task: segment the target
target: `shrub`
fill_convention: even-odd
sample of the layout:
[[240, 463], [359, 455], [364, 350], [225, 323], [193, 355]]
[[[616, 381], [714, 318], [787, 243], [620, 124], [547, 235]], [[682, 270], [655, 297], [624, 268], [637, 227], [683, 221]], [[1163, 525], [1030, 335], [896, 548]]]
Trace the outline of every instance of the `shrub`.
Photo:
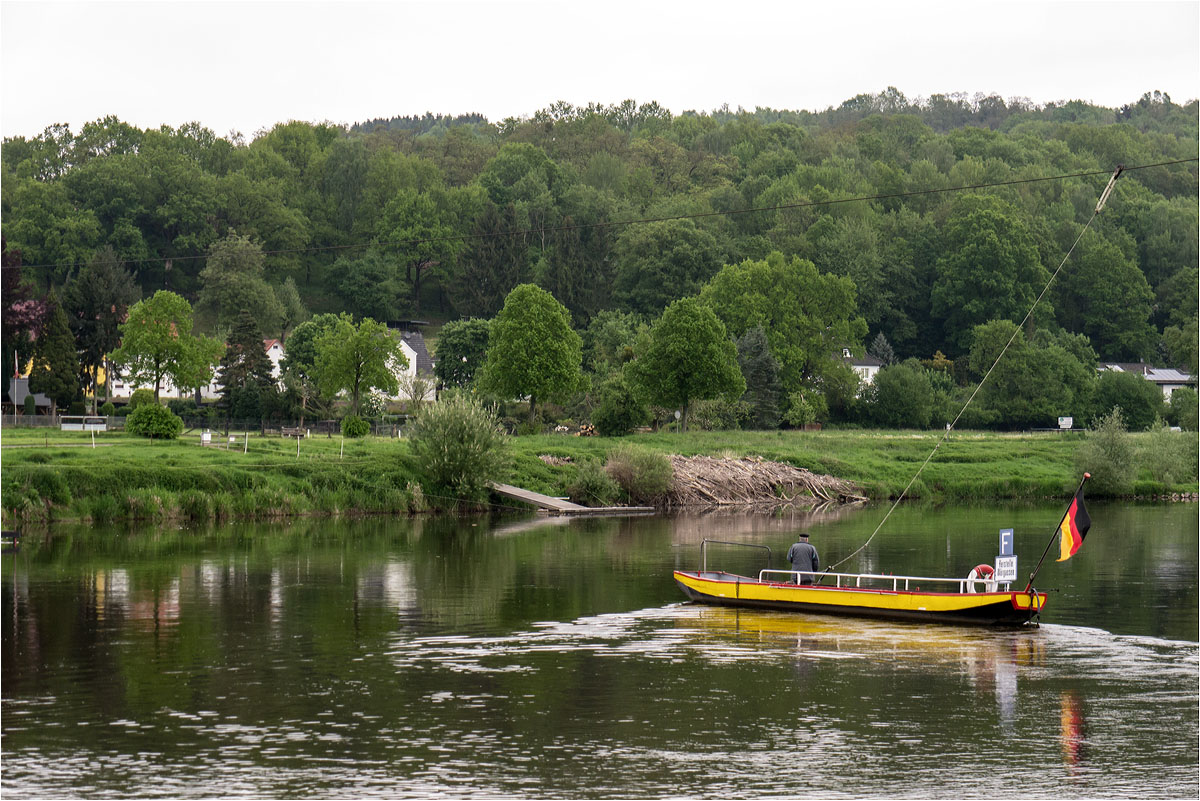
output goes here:
[[342, 435], [349, 438], [361, 438], [367, 436], [370, 432], [371, 427], [369, 422], [356, 415], [348, 415], [342, 419], [341, 426]]
[[599, 460], [585, 459], [579, 463], [575, 479], [565, 488], [571, 500], [584, 505], [605, 506], [611, 505], [619, 496], [622, 487], [608, 474]]
[[108, 417], [115, 416], [115, 406], [111, 401], [107, 401], [99, 407], [99, 414]]
[[1173, 432], [1160, 420], [1145, 437], [1140, 444], [1138, 463], [1148, 471], [1153, 479], [1166, 485], [1194, 481], [1197, 474], [1197, 452], [1195, 435]]
[[167, 408], [156, 404], [137, 406], [127, 417], [126, 430], [130, 433], [149, 438], [173, 439], [183, 432], [183, 421]]
[[599, 434], [606, 436], [623, 436], [638, 426], [643, 425], [650, 420], [650, 413], [646, 404], [640, 401], [622, 375], [618, 373], [603, 382], [598, 389], [598, 403], [591, 415], [591, 420]]
[[1086, 471], [1092, 473], [1091, 486], [1092, 491], [1101, 495], [1125, 495], [1131, 491], [1136, 472], [1135, 456], [1132, 439], [1126, 429], [1121, 409], [1117, 407], [1096, 421], [1082, 446], [1077, 450], [1075, 459], [1080, 472]]
[[431, 494], [446, 494], [460, 501], [480, 501], [486, 497], [488, 483], [502, 468], [505, 460], [504, 447], [504, 434], [493, 411], [486, 409], [469, 397], [459, 396], [451, 399], [424, 405], [409, 428], [413, 455]]
[[32, 416], [32, 415], [36, 415], [36, 402], [33, 394], [31, 393], [25, 396], [23, 404], [24, 410], [24, 414]]
[[135, 390], [131, 395], [128, 407], [131, 411], [145, 405], [157, 405], [155, 399], [153, 390], [144, 388]]
[[614, 479], [633, 503], [650, 503], [657, 500], [667, 493], [673, 480], [673, 470], [669, 458], [663, 454], [631, 446], [620, 446], [609, 455], [605, 468], [608, 475]]
[[1185, 387], [1181, 387], [1172, 392], [1169, 405], [1169, 419], [1172, 424], [1178, 426], [1187, 431], [1196, 431], [1198, 427], [1197, 423], [1200, 416], [1200, 407], [1198, 407], [1198, 396], [1195, 390]]
[[1158, 386], [1134, 373], [1105, 370], [1101, 373], [1096, 385], [1094, 401], [1097, 420], [1119, 406], [1122, 411], [1122, 420], [1129, 431], [1146, 431], [1163, 412], [1163, 395]]
[[87, 406], [85, 402], [80, 400], [71, 402], [68, 409], [67, 414], [73, 416], [78, 416], [87, 414]]

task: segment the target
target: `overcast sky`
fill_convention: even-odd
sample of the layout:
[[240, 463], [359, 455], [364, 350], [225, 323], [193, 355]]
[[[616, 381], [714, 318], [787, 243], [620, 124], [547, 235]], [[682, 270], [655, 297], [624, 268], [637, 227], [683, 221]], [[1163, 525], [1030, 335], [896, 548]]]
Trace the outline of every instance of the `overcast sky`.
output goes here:
[[936, 93], [991, 93], [1043, 103], [1078, 98], [1114, 108], [1158, 89], [1180, 102], [1200, 96], [1200, 2], [972, 2], [895, 2], [727, 0], [719, 2], [459, 0], [376, 2], [75, 1], [0, 2], [0, 134], [34, 136], [53, 123], [81, 124], [111, 114], [142, 128], [196, 121], [223, 136], [236, 129], [247, 136], [288, 119], [348, 123], [400, 115], [482, 113], [492, 121], [529, 114], [559, 99], [577, 104], [656, 100], [674, 112], [737, 107], [821, 110], [854, 96], [895, 86], [912, 100]]

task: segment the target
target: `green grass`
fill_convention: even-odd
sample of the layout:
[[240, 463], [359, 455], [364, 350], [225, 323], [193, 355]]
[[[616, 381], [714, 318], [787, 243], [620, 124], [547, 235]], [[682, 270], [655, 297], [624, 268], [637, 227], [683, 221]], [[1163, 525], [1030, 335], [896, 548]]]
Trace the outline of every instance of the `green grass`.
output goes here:
[[[265, 519], [309, 515], [401, 514], [455, 508], [455, 501], [422, 492], [418, 472], [406, 441], [373, 437], [356, 440], [319, 436], [301, 441], [298, 458], [295, 439], [251, 437], [247, 451], [238, 446], [200, 447], [198, 432], [168, 442], [147, 440], [115, 431], [97, 436], [95, 450], [89, 434], [8, 428], [3, 431], [2, 505], [5, 525], [66, 520], [167, 522], [192, 520]], [[603, 462], [611, 451], [625, 443], [664, 453], [722, 456], [756, 456], [851, 480], [875, 500], [898, 496], [928, 457], [929, 462], [906, 496], [934, 500], [1051, 498], [1069, 495], [1080, 480], [1073, 458], [1082, 438], [1078, 435], [956, 432], [936, 449], [941, 432], [832, 431], [720, 432], [658, 433], [612, 438], [547, 435], [508, 438], [508, 468], [496, 479], [546, 494], [565, 495], [578, 474], [575, 465], [549, 466], [537, 457], [544, 454]], [[1197, 481], [1165, 484], [1144, 470], [1134, 490], [1142, 494], [1196, 493]], [[1149, 444], [1149, 434], [1134, 434], [1135, 442]]]

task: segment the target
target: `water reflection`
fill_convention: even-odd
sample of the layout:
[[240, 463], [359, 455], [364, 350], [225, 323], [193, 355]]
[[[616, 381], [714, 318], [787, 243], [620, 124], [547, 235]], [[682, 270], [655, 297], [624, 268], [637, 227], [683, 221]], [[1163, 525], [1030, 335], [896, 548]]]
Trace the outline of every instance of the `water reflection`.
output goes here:
[[[1118, 514], [1105, 524], [1148, 532], [1136, 549], [1096, 538], [1096, 558], [1072, 560], [1059, 574], [1058, 612], [1093, 626], [1047, 624], [1031, 632], [924, 626], [682, 604], [670, 569], [694, 561], [704, 536], [786, 545], [797, 527], [816, 528], [826, 554], [852, 551], [876, 523], [875, 509], [835, 517], [706, 515], [678, 519], [598, 520], [491, 529], [487, 520], [306, 524], [277, 535], [266, 529], [160, 532], [118, 538], [78, 534], [5, 555], [3, 563], [3, 792], [17, 797], [100, 796], [256, 796], [376, 796], [601, 797], [912, 796], [915, 788], [928, 797], [1192, 795], [1197, 779], [1197, 647], [1193, 638], [1196, 594], [1193, 521], [1154, 509], [1142, 529]], [[899, 537], [883, 539], [874, 556], [898, 571], [980, 562], [973, 533], [1015, 521], [1019, 537], [1032, 540], [1040, 509], [943, 511], [897, 511]], [[803, 776], [780, 769], [799, 755], [806, 761]], [[1151, 636], [1164, 626], [1176, 632], [1175, 641]], [[1162, 620], [1164, 602], [1183, 621]]]

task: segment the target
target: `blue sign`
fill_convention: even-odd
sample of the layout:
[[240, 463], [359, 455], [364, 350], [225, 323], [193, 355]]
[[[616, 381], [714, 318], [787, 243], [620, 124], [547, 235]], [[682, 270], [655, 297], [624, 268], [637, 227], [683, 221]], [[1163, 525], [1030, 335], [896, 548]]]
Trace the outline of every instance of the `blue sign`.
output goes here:
[[1000, 532], [1000, 544], [999, 555], [1004, 556], [1008, 556], [1013, 554], [1013, 529], [1002, 529]]

